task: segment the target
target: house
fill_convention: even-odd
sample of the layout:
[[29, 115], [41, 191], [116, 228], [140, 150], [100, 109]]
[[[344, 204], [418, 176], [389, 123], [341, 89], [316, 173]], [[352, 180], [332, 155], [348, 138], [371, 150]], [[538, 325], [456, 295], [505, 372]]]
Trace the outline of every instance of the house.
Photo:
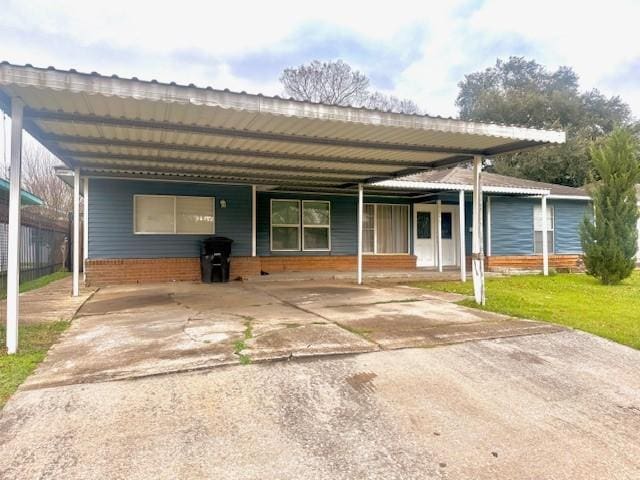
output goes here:
[[[465, 238], [469, 220], [473, 226], [471, 252], [476, 301], [483, 302], [482, 181], [481, 165], [484, 157], [565, 142], [565, 132], [338, 106], [171, 83], [12, 64], [0, 62], [0, 108], [12, 117], [11, 191], [19, 189], [22, 134], [24, 129], [66, 164], [74, 189], [74, 246], [83, 243], [85, 274], [88, 282], [194, 280], [198, 278], [198, 243], [212, 233], [233, 238], [232, 277], [295, 269], [354, 269], [361, 284], [363, 269], [415, 268], [414, 230], [424, 236], [425, 215], [414, 216], [414, 204], [425, 202], [425, 188], [400, 188], [381, 183], [416, 173], [473, 162], [472, 190], [461, 188], [463, 204], [471, 201], [472, 211], [464, 219]], [[17, 338], [18, 270], [9, 268], [7, 293], [8, 352], [15, 352]], [[19, 250], [18, 205], [12, 201], [9, 208], [9, 257], [17, 256]], [[79, 294], [80, 248], [74, 248], [73, 295]], [[547, 220], [542, 216], [543, 268], [548, 266]], [[80, 196], [86, 200], [84, 239], [80, 239]], [[546, 189], [533, 189], [542, 205], [547, 201]], [[467, 258], [466, 242], [461, 242], [460, 258]], [[461, 278], [465, 278], [466, 262], [460, 261]]]
[[[582, 251], [579, 231], [580, 225], [586, 215], [591, 213], [590, 198], [585, 189], [521, 179], [484, 172], [483, 177], [484, 207], [484, 247], [486, 267], [489, 271], [533, 270], [542, 269], [543, 240], [542, 235], [542, 197], [546, 199], [549, 266], [561, 269], [580, 269]], [[419, 267], [448, 267], [459, 266], [461, 252], [471, 252], [471, 225], [469, 218], [471, 204], [469, 194], [473, 187], [473, 172], [469, 169], [457, 167], [446, 170], [434, 170], [378, 183], [391, 188], [422, 190], [425, 195], [415, 198], [413, 219], [414, 223], [413, 249]], [[462, 226], [459, 221], [461, 207], [465, 218], [463, 240], [459, 234]], [[440, 227], [434, 223], [439, 211], [441, 220]], [[459, 197], [459, 192], [464, 192], [464, 208]]]

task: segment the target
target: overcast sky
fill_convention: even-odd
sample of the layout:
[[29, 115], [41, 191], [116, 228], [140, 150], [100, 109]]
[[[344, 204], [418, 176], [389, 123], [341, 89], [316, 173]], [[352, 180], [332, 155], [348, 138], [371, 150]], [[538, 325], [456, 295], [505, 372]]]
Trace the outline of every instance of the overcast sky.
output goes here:
[[0, 0], [0, 60], [59, 68], [177, 82], [267, 94], [282, 94], [278, 77], [283, 68], [314, 60], [343, 59], [368, 75], [376, 89], [413, 99], [431, 115], [457, 116], [454, 103], [458, 84], [465, 74], [493, 65], [497, 57], [526, 56], [555, 69], [559, 65], [571, 65], [580, 77], [583, 90], [596, 87], [608, 94], [618, 94], [631, 105], [636, 117], [640, 116], [640, 35], [638, 31], [640, 0], [610, 0], [597, 3], [556, 0], [517, 1], [511, 0], [384, 1], [325, 0], [321, 2], [289, 1], [161, 1], [113, 0], [94, 2], [87, 0]]

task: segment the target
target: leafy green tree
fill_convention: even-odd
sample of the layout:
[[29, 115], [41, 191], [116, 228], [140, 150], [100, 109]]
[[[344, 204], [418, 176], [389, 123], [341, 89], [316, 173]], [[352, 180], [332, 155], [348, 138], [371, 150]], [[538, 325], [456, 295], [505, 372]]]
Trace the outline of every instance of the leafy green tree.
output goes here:
[[591, 189], [595, 219], [585, 218], [581, 230], [581, 237], [587, 273], [597, 278], [605, 285], [616, 284], [628, 277], [635, 268], [638, 245], [637, 223], [639, 215], [636, 194], [636, 184], [640, 183], [640, 167], [638, 157], [638, 142], [629, 130], [617, 129], [600, 145], [593, 146], [591, 151], [595, 180]]
[[560, 67], [552, 72], [533, 60], [527, 60], [521, 57], [512, 57], [505, 61], [498, 59], [495, 66], [467, 75], [459, 85], [459, 92], [456, 103], [460, 110], [461, 118], [469, 120], [521, 125], [539, 128], [560, 129], [567, 131], [567, 142], [562, 145], [545, 147], [515, 154], [496, 156], [487, 167], [494, 172], [523, 178], [572, 186], [582, 186], [586, 182], [589, 169], [589, 147], [593, 141], [608, 134], [618, 125], [625, 126], [631, 122], [631, 112], [629, 106], [618, 97], [607, 97], [595, 89], [583, 93], [579, 91], [578, 77], [570, 67]]

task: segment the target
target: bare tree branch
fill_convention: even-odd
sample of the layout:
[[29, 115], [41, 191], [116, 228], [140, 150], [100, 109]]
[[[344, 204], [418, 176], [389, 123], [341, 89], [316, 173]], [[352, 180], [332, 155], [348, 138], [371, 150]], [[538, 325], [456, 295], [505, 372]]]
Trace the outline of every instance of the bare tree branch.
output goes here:
[[283, 71], [280, 80], [284, 87], [285, 93], [294, 99], [328, 104], [333, 105], [363, 107], [399, 113], [421, 113], [420, 109], [413, 100], [399, 98], [369, 89], [369, 80], [361, 71], [353, 70], [350, 65], [341, 60], [325, 62], [314, 60], [308, 64], [293, 68], [288, 68]]

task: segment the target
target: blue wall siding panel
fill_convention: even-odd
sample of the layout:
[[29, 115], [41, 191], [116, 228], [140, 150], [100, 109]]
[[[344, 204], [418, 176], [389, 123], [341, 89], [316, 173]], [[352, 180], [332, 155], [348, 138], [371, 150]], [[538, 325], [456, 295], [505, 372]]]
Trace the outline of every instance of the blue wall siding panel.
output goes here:
[[[199, 255], [199, 242], [208, 235], [134, 235], [133, 230], [133, 197], [137, 194], [212, 196], [216, 197], [215, 225], [216, 234], [229, 237], [234, 240], [232, 254], [238, 256], [247, 256], [251, 254], [251, 186], [216, 185], [188, 183], [101, 179], [90, 179], [89, 192], [89, 258], [150, 258], [173, 257], [193, 257]], [[226, 208], [220, 208], [220, 202], [223, 198], [228, 203]]]
[[[533, 255], [533, 210], [535, 205], [540, 205], [540, 199], [516, 197], [492, 197], [491, 231], [492, 239], [492, 255]], [[550, 247], [550, 251], [560, 254], [570, 254], [581, 253], [580, 231], [580, 225], [585, 215], [589, 210], [589, 203], [581, 200], [552, 200], [548, 200], [548, 205], [554, 207], [554, 245]]]
[[541, 202], [540, 200], [514, 197], [491, 197], [491, 225], [492, 255], [533, 255], [534, 244], [533, 219], [533, 207]]
[[580, 226], [583, 220], [590, 212], [590, 203], [585, 201], [565, 200], [549, 200], [549, 204], [554, 206], [555, 220], [555, 252], [561, 254], [582, 253], [582, 249], [580, 237]]
[[[342, 195], [323, 195], [288, 193], [270, 192], [258, 192], [257, 197], [257, 255], [262, 256], [277, 256], [306, 255], [314, 256], [325, 255], [357, 255], [357, 197]], [[270, 205], [271, 199], [322, 200], [331, 202], [331, 251], [313, 251], [306, 252], [302, 251], [270, 252]], [[410, 204], [409, 200], [403, 198], [375, 197], [365, 196], [365, 203], [375, 203]], [[409, 239], [411, 252], [411, 242], [412, 234], [410, 233]]]

